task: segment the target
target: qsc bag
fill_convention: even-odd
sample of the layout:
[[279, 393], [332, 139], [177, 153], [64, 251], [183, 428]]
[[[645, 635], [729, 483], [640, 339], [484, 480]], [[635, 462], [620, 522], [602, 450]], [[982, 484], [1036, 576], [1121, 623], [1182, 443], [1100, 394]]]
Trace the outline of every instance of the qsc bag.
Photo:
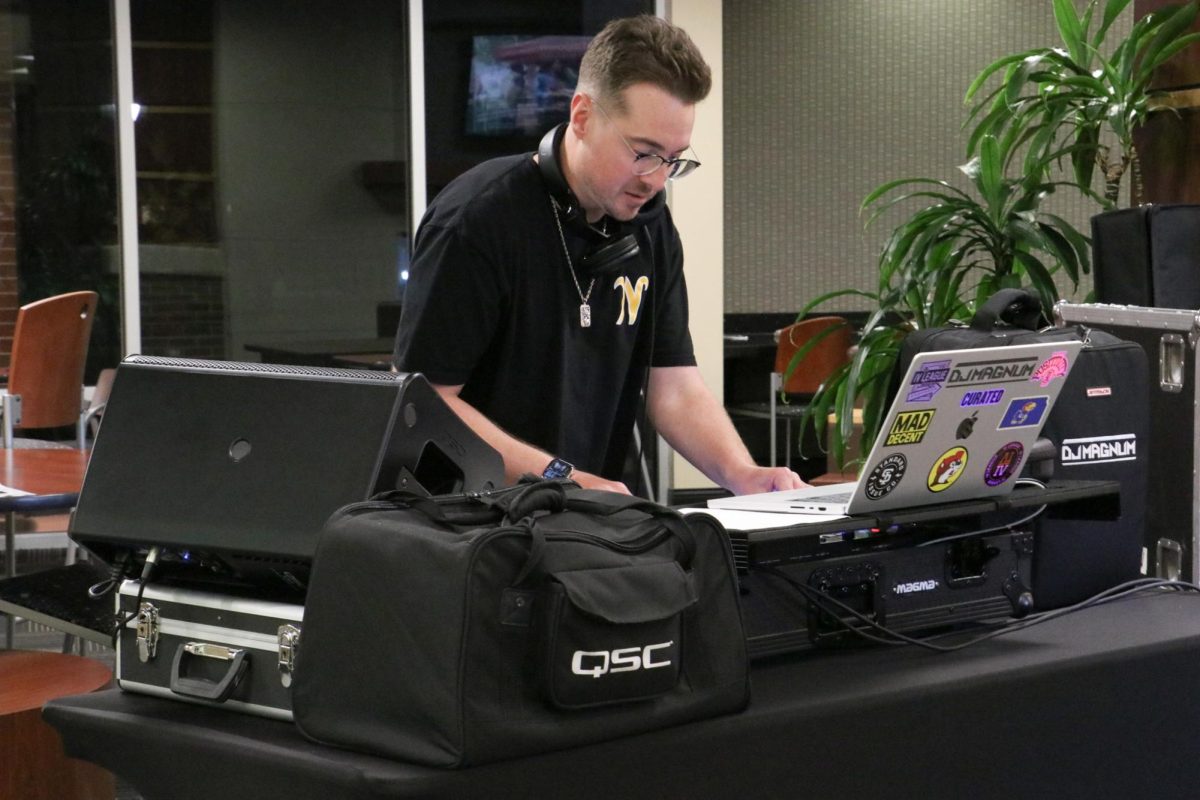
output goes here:
[[571, 482], [538, 481], [491, 493], [423, 498], [404, 495], [349, 505], [331, 516], [319, 540], [305, 611], [304, 647], [298, 655], [293, 688], [294, 719], [302, 733], [318, 742], [435, 766], [458, 767], [607, 739], [742, 709], [749, 699], [748, 667], [730, 547], [724, 530], [709, 521], [690, 523], [674, 511], [638, 498], [581, 489]]
[[1041, 329], [1044, 320], [1037, 296], [1019, 288], [998, 291], [980, 307], [970, 324], [919, 330], [905, 337], [892, 379], [893, 393], [916, 353], [1053, 341], [1084, 341], [1084, 346], [1040, 434], [1055, 445], [1054, 476], [1061, 479], [1120, 481], [1121, 515], [1117, 520], [1068, 519], [1051, 513], [1037, 521], [1032, 592], [1037, 609], [1043, 610], [1077, 602], [1140, 574], [1148, 472], [1149, 380], [1147, 357], [1141, 346], [1101, 330], [1075, 325]]

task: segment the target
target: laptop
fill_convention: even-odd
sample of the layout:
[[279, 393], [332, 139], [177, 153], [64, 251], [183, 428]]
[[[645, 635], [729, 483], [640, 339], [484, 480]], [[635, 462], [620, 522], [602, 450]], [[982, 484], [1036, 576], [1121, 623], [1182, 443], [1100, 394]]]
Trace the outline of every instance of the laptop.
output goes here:
[[920, 353], [912, 360], [856, 482], [708, 500], [709, 508], [747, 511], [845, 516], [1009, 494], [1073, 366], [1083, 342], [1057, 342]]

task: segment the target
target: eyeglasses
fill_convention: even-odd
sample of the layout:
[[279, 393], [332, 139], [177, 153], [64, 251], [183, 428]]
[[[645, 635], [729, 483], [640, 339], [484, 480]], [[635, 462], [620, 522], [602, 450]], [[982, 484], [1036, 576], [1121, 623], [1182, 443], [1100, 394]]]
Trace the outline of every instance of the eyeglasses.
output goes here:
[[593, 103], [613, 125], [614, 130], [630, 152], [634, 155], [633, 173], [638, 176], [647, 176], [653, 174], [663, 167], [667, 167], [667, 179], [672, 180], [681, 178], [689, 174], [702, 164], [697, 160], [685, 158], [665, 158], [659, 155], [652, 153], [641, 152], [635, 149], [616, 126], [608, 112], [592, 97]]

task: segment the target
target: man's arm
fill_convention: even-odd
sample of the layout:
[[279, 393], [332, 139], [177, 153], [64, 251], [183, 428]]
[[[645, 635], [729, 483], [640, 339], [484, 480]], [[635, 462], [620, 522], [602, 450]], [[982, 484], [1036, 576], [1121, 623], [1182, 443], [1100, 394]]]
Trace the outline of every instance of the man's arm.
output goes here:
[[647, 409], [654, 427], [672, 446], [711, 480], [737, 494], [755, 493], [796, 488], [806, 485], [795, 472], [783, 467], [769, 468], [756, 466], [723, 407], [708, 389], [697, 367], [656, 367], [651, 369], [647, 394]]
[[[455, 413], [481, 438], [500, 453], [504, 461], [506, 482], [512, 484], [523, 474], [541, 475], [554, 456], [515, 437], [502, 429], [480, 411], [460, 397], [461, 385], [451, 386], [433, 384], [434, 388]], [[628, 488], [622, 483], [608, 480], [593, 474], [575, 470], [570, 478], [586, 488], [630, 494]]]

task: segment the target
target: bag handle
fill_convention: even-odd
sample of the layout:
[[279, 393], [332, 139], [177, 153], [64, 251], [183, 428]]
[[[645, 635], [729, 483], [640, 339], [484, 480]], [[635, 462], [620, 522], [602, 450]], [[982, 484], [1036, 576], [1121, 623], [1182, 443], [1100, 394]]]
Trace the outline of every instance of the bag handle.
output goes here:
[[654, 502], [640, 497], [596, 490], [579, 489], [566, 495], [566, 510], [602, 516], [609, 516], [625, 511], [639, 511], [660, 520], [682, 543], [684, 551], [679, 561], [685, 569], [690, 568], [696, 549], [695, 537], [693, 531], [678, 512]]
[[1045, 324], [1040, 301], [1036, 295], [1025, 289], [1008, 288], [997, 291], [978, 309], [970, 325], [972, 329], [991, 333], [1001, 321], [1015, 326], [1033, 331], [1039, 330]]

